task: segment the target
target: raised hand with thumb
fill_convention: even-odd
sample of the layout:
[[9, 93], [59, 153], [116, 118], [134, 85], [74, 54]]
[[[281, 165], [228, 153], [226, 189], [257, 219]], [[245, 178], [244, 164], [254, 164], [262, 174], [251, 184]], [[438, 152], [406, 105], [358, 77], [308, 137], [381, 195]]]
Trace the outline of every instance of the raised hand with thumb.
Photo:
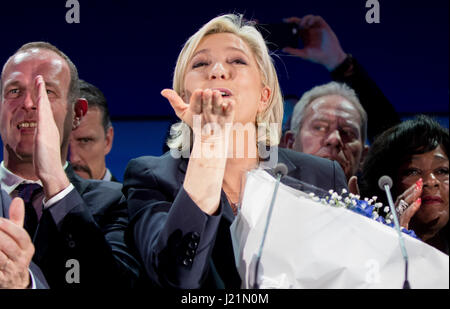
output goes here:
[[20, 198], [14, 198], [9, 207], [9, 219], [4, 218], [0, 218], [0, 288], [26, 288], [30, 286], [30, 281], [29, 266], [34, 253], [34, 246], [29, 235], [23, 227], [25, 212], [24, 201]]

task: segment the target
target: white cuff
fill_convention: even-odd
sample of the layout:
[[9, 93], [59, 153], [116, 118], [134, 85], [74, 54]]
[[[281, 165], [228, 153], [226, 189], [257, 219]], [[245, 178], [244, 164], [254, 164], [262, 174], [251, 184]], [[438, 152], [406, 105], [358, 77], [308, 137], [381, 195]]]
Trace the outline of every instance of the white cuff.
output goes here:
[[45, 209], [46, 209], [51, 206], [57, 202], [61, 200], [71, 192], [74, 188], [73, 184], [70, 183], [69, 186], [57, 194], [47, 201], [45, 201], [45, 197], [43, 202], [44, 208]]
[[28, 289], [37, 289], [34, 277], [32, 272], [31, 269], [28, 269], [30, 275], [31, 281], [31, 287]]

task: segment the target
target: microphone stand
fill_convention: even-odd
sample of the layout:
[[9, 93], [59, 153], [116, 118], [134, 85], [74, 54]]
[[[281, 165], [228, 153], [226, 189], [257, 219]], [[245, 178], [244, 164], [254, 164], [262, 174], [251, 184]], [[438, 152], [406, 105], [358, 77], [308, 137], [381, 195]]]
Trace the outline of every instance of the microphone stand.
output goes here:
[[403, 285], [403, 289], [409, 289], [411, 288], [408, 280], [408, 257], [405, 246], [400, 227], [399, 221], [396, 213], [394, 204], [390, 191], [390, 187], [388, 184], [384, 184], [384, 190], [386, 193], [391, 212], [393, 216], [394, 222], [398, 235], [399, 235], [399, 239], [401, 251], [405, 262], [405, 280]]
[[273, 208], [276, 198], [277, 192], [279, 187], [280, 181], [283, 175], [280, 171], [279, 173], [278, 171], [275, 185], [274, 190], [269, 208], [269, 210], [263, 235], [260, 247], [257, 256], [255, 268], [254, 281], [253, 288], [258, 290], [259, 286], [257, 280], [258, 271], [265, 239], [267, 234], [268, 228], [272, 213]]

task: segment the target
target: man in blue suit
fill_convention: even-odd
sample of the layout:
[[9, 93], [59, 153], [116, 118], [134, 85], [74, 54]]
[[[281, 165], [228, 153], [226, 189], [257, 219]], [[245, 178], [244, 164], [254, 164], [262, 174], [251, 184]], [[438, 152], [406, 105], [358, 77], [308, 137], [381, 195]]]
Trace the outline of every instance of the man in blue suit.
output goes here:
[[26, 211], [24, 227], [30, 235], [36, 250], [33, 260], [42, 270], [51, 288], [68, 287], [128, 287], [133, 286], [139, 272], [138, 263], [130, 253], [123, 240], [123, 235], [128, 222], [128, 214], [119, 183], [85, 180], [77, 176], [66, 160], [71, 130], [77, 127], [87, 110], [87, 102], [79, 98], [79, 82], [76, 67], [67, 56], [51, 44], [43, 42], [34, 42], [26, 44], [10, 57], [4, 66], [1, 77], [0, 131], [4, 147], [4, 157], [0, 167], [0, 179], [3, 189], [12, 197], [20, 196], [24, 199]]
[[12, 203], [10, 198], [4, 190], [0, 190], [0, 288], [11, 288], [15, 289], [22, 288], [43, 289], [48, 287], [47, 283], [40, 269], [31, 261], [34, 251], [34, 247], [27, 232], [23, 227], [24, 217], [24, 206], [23, 201], [19, 198], [14, 199]]

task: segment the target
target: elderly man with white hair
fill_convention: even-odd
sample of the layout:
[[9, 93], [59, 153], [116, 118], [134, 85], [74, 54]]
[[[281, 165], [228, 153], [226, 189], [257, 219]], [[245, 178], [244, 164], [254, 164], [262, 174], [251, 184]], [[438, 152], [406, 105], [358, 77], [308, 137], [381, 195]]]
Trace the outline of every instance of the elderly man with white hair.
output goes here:
[[[368, 150], [368, 146], [365, 143], [367, 132], [367, 115], [353, 89], [342, 83], [332, 82], [324, 85], [317, 86], [305, 93], [295, 107], [292, 116], [290, 130], [285, 133], [285, 139], [287, 148], [336, 161], [341, 165], [348, 181], [356, 182], [355, 176], [358, 172]], [[353, 187], [349, 182], [349, 188]]]

